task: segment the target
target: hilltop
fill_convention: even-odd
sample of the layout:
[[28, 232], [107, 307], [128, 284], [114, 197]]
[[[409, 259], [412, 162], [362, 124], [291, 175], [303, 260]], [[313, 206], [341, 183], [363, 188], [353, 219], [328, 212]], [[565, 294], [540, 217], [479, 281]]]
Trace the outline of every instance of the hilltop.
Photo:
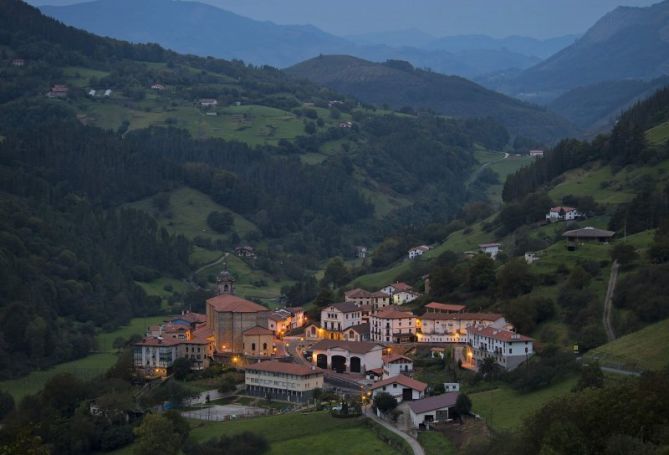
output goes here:
[[538, 140], [553, 141], [576, 133], [577, 129], [567, 121], [557, 115], [490, 90], [460, 77], [443, 75], [415, 68], [406, 62], [390, 61], [383, 64], [375, 63], [349, 56], [333, 55], [316, 57], [287, 69], [287, 73], [297, 78], [308, 80], [356, 97], [368, 103], [379, 105], [387, 104], [396, 109], [408, 107], [415, 109], [430, 109], [444, 115], [456, 117], [491, 117], [508, 128], [510, 132]]
[[648, 7], [619, 7], [607, 14], [596, 23], [577, 41], [546, 60], [522, 72], [508, 81], [494, 86], [507, 93], [519, 95], [537, 102], [553, 99], [565, 92], [579, 87], [607, 81], [617, 81], [629, 79], [650, 80], [667, 74], [667, 64], [669, 60], [669, 41], [664, 30], [669, 22], [669, 1], [664, 1]]

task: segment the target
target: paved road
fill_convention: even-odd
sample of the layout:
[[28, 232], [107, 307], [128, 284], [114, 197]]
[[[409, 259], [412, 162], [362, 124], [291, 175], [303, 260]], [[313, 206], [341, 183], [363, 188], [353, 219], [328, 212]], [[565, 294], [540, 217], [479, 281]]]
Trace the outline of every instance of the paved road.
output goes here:
[[603, 371], [615, 374], [621, 374], [619, 375], [629, 376], [640, 377], [642, 373], [640, 372], [632, 371], [621, 369], [610, 367], [602, 366], [599, 368]]
[[390, 424], [378, 418], [373, 412], [370, 407], [365, 410], [366, 416], [373, 420], [377, 423], [381, 425], [390, 431], [396, 434], [406, 441], [409, 444], [413, 451], [414, 455], [425, 455], [424, 449], [422, 447], [418, 442], [418, 441], [405, 433], [399, 430]]
[[612, 302], [617, 281], [619, 269], [619, 262], [614, 261], [611, 268], [611, 272], [604, 304], [603, 319], [603, 323], [607, 336], [608, 341], [612, 341], [616, 339], [611, 322]]

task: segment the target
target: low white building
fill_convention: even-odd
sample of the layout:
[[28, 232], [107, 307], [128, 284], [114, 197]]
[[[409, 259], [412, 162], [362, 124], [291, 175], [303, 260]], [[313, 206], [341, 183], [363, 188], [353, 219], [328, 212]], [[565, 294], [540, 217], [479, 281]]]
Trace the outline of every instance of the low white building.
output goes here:
[[211, 107], [215, 107], [218, 105], [218, 101], [215, 99], [204, 98], [199, 100], [199, 103], [201, 107], [205, 107], [206, 108]]
[[383, 379], [403, 374], [408, 374], [413, 372], [414, 368], [413, 360], [405, 356], [394, 354], [396, 355], [391, 354], [383, 357]]
[[446, 392], [459, 392], [460, 390], [460, 384], [458, 383], [443, 383], [445, 391]]
[[567, 221], [572, 221], [577, 219], [582, 216], [576, 208], [570, 207], [559, 206], [557, 207], [552, 207], [546, 215], [546, 220], [550, 222]]
[[306, 402], [312, 399], [314, 390], [323, 388], [324, 374], [320, 369], [291, 363], [275, 361], [268, 361], [248, 365], [245, 370], [245, 376], [246, 394], [261, 397], [293, 402]]
[[459, 395], [456, 391], [439, 395], [433, 396], [420, 400], [409, 403], [410, 417], [414, 428], [419, 429], [425, 429], [431, 424], [439, 422], [446, 422], [452, 419], [455, 414], [455, 406]]
[[407, 401], [418, 400], [424, 397], [425, 391], [427, 388], [427, 384], [404, 375], [401, 374], [396, 376], [381, 380], [375, 383], [371, 386], [372, 396], [374, 397], [380, 393], [387, 393], [396, 398], [398, 402]]
[[540, 158], [544, 157], [544, 151], [542, 150], [530, 150], [529, 152], [529, 156], [532, 157], [536, 158]]
[[389, 307], [377, 313], [370, 315], [370, 338], [372, 341], [392, 343], [410, 342], [415, 341], [416, 335], [416, 318], [413, 313], [390, 307]]
[[351, 302], [347, 302], [326, 306], [321, 312], [321, 326], [324, 330], [341, 332], [352, 326], [360, 325], [362, 322], [362, 313], [360, 308], [355, 304]]
[[509, 371], [514, 369], [534, 355], [533, 342], [532, 338], [507, 330], [499, 329], [492, 326], [485, 327], [481, 326], [469, 328], [467, 334], [467, 339], [468, 347], [466, 350], [464, 367], [477, 370], [486, 358], [493, 358], [498, 365]]
[[493, 259], [495, 259], [501, 250], [502, 244], [500, 243], [486, 243], [484, 244], [480, 244], [479, 247], [480, 251], [485, 254], [489, 256]]
[[365, 342], [330, 340], [323, 340], [316, 343], [309, 349], [312, 354], [312, 361], [313, 365], [323, 369], [331, 369], [339, 372], [350, 373], [366, 373], [366, 371], [383, 367], [383, 346], [379, 344], [371, 342]]
[[430, 247], [426, 245], [422, 245], [415, 247], [411, 248], [408, 252], [408, 256], [410, 260], [416, 259], [418, 257], [422, 256], [422, 255], [430, 250]]

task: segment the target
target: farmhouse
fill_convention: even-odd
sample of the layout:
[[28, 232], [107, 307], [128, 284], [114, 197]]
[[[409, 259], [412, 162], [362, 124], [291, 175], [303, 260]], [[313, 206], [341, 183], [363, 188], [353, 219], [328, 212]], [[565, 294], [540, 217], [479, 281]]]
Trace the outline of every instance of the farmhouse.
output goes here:
[[487, 243], [483, 244], [480, 244], [479, 247], [480, 251], [485, 254], [489, 256], [493, 259], [496, 259], [497, 256], [501, 250], [502, 244], [500, 243]]
[[396, 354], [383, 356], [383, 378], [387, 378], [399, 375], [413, 372], [414, 368], [413, 362], [410, 358]]
[[47, 97], [52, 98], [63, 98], [68, 96], [69, 92], [69, 88], [65, 85], [59, 84], [55, 84], [47, 94]]
[[534, 354], [533, 345], [533, 339], [508, 330], [499, 329], [491, 326], [486, 327], [478, 326], [469, 329], [467, 332], [467, 342], [469, 346], [466, 350], [465, 359], [466, 361], [463, 366], [477, 370], [485, 359], [489, 357], [494, 359], [496, 363], [508, 371], [515, 369], [516, 367], [530, 358]]
[[360, 259], [364, 259], [367, 258], [368, 254], [368, 248], [364, 246], [357, 246], [356, 249], [356, 257]]
[[239, 246], [235, 248], [235, 255], [239, 257], [248, 258], [255, 258], [256, 256], [254, 248], [250, 246], [246, 245], [244, 246]]
[[410, 342], [416, 340], [416, 317], [410, 312], [403, 311], [397, 308], [389, 307], [375, 314], [370, 315], [370, 337], [372, 341], [401, 343], [402, 342]]
[[552, 207], [546, 215], [546, 220], [550, 222], [567, 221], [572, 221], [577, 219], [582, 216], [577, 209], [572, 207], [567, 207], [560, 206], [556, 207]]
[[600, 242], [604, 243], [610, 241], [615, 234], [615, 232], [591, 227], [585, 227], [585, 228], [567, 231], [563, 233], [563, 237], [572, 242]]
[[327, 330], [340, 332], [352, 326], [359, 325], [362, 323], [362, 314], [360, 309], [356, 304], [348, 302], [349, 303], [341, 303], [328, 306], [321, 311], [321, 327]]
[[430, 250], [430, 247], [429, 247], [425, 245], [421, 245], [416, 247], [411, 248], [408, 252], [409, 259], [412, 260], [422, 255]]
[[455, 413], [455, 406], [459, 393], [455, 392], [449, 392], [409, 403], [410, 416], [413, 426], [418, 429], [426, 429], [430, 424], [438, 422], [445, 422], [452, 419]]
[[396, 398], [398, 402], [407, 401], [418, 400], [424, 397], [425, 392], [427, 388], [427, 384], [404, 375], [400, 374], [374, 383], [371, 388], [373, 397], [384, 392], [389, 394]]
[[313, 367], [309, 367], [296, 364], [276, 361], [269, 361], [248, 365], [245, 370], [245, 376], [246, 394], [254, 396], [294, 402], [306, 402], [312, 399], [314, 390], [323, 388], [323, 372]]
[[153, 90], [162, 91], [166, 90], [166, 87], [163, 85], [158, 83], [154, 83], [150, 88]]
[[17, 67], [21, 67], [25, 66], [25, 60], [20, 58], [17, 58], [12, 60], [11, 65]]
[[544, 151], [542, 150], [530, 150], [529, 152], [529, 156], [532, 157], [536, 158], [540, 158], [544, 157]]
[[316, 366], [323, 369], [331, 369], [338, 372], [359, 373], [364, 373], [369, 370], [373, 369], [382, 368], [383, 364], [382, 356], [384, 347], [379, 344], [370, 342], [323, 340], [315, 344], [311, 347], [312, 357], [312, 363]]
[[201, 107], [207, 108], [211, 107], [215, 107], [218, 105], [218, 101], [216, 99], [204, 98], [199, 100], [199, 103]]
[[466, 307], [464, 305], [452, 304], [447, 304], [435, 302], [431, 302], [425, 306], [427, 312], [450, 313], [462, 313]]

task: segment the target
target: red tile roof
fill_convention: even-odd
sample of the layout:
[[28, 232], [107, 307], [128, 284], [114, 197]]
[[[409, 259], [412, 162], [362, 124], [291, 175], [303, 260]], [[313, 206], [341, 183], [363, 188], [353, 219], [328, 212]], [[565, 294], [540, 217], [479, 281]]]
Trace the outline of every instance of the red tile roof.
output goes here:
[[383, 356], [383, 360], [384, 364], [390, 363], [394, 363], [398, 361], [403, 361], [399, 363], [404, 363], [409, 362], [413, 363], [412, 359], [408, 358], [408, 357], [397, 354], [393, 354], [389, 355]]
[[420, 392], [424, 392], [428, 385], [422, 382], [401, 374], [375, 383], [371, 388], [373, 390], [380, 388], [384, 386], [389, 385], [396, 383], [403, 386], [411, 388]]
[[212, 305], [217, 312], [249, 313], [254, 313], [268, 311], [268, 308], [237, 296], [225, 294], [227, 295], [220, 295], [207, 300], [207, 304]]
[[164, 338], [154, 337], [150, 336], [152, 337], [147, 337], [135, 344], [142, 346], [175, 346], [183, 343], [186, 340], [181, 340], [174, 338]]
[[480, 249], [481, 248], [494, 247], [496, 246], [499, 247], [503, 244], [499, 243], [482, 243], [484, 244], [479, 244]]
[[367, 298], [371, 297], [371, 296], [370, 292], [363, 289], [357, 288], [356, 288], [349, 291], [345, 292], [345, 297], [348, 298]]
[[273, 335], [273, 332], [270, 330], [259, 326], [255, 326], [255, 327], [248, 329], [242, 333], [244, 334], [242, 335], [261, 335], [259, 336], [266, 335]]
[[341, 303], [330, 305], [327, 307], [325, 307], [325, 309], [329, 308], [333, 308], [338, 310], [342, 312], [343, 313], [350, 313], [358, 311], [360, 311], [360, 308], [353, 303], [351, 302], [344, 302], [346, 303]]
[[355, 341], [322, 340], [312, 346], [311, 348], [312, 352], [317, 350], [322, 351], [338, 348], [354, 353], [364, 354], [372, 351], [378, 347], [382, 349], [382, 345], [373, 342]]
[[255, 371], [287, 374], [299, 376], [317, 375], [321, 375], [323, 374], [322, 370], [312, 367], [291, 363], [275, 361], [268, 361], [266, 362], [262, 362], [249, 365], [246, 368], [247, 371]]
[[533, 341], [533, 339], [529, 337], [522, 335], [516, 333], [511, 331], [499, 329], [492, 327], [475, 327], [468, 330], [468, 335], [476, 335], [490, 338], [504, 342], [520, 342]]
[[467, 308], [463, 305], [453, 304], [447, 304], [435, 302], [430, 303], [425, 306], [428, 308], [442, 311], [455, 312], [459, 312]]
[[188, 321], [192, 323], [203, 322], [207, 321], [206, 320], [206, 315], [198, 313], [191, 312], [187, 312], [185, 313], [180, 315], [174, 316], [171, 320], [173, 321], [178, 319]]
[[408, 291], [413, 289], [412, 286], [409, 285], [403, 282], [399, 282], [389, 285], [394, 288], [397, 291]]
[[408, 319], [416, 317], [413, 313], [405, 311], [390, 307], [388, 307], [371, 316], [376, 318], [385, 319]]
[[575, 211], [576, 209], [572, 207], [568, 207], [558, 206], [557, 207], [553, 207], [549, 210], [552, 212], [558, 212], [561, 210], [565, 211], [566, 212]]
[[417, 318], [424, 320], [461, 320], [484, 321], [488, 321], [493, 322], [503, 318], [504, 315], [492, 313], [448, 313], [428, 312]]

